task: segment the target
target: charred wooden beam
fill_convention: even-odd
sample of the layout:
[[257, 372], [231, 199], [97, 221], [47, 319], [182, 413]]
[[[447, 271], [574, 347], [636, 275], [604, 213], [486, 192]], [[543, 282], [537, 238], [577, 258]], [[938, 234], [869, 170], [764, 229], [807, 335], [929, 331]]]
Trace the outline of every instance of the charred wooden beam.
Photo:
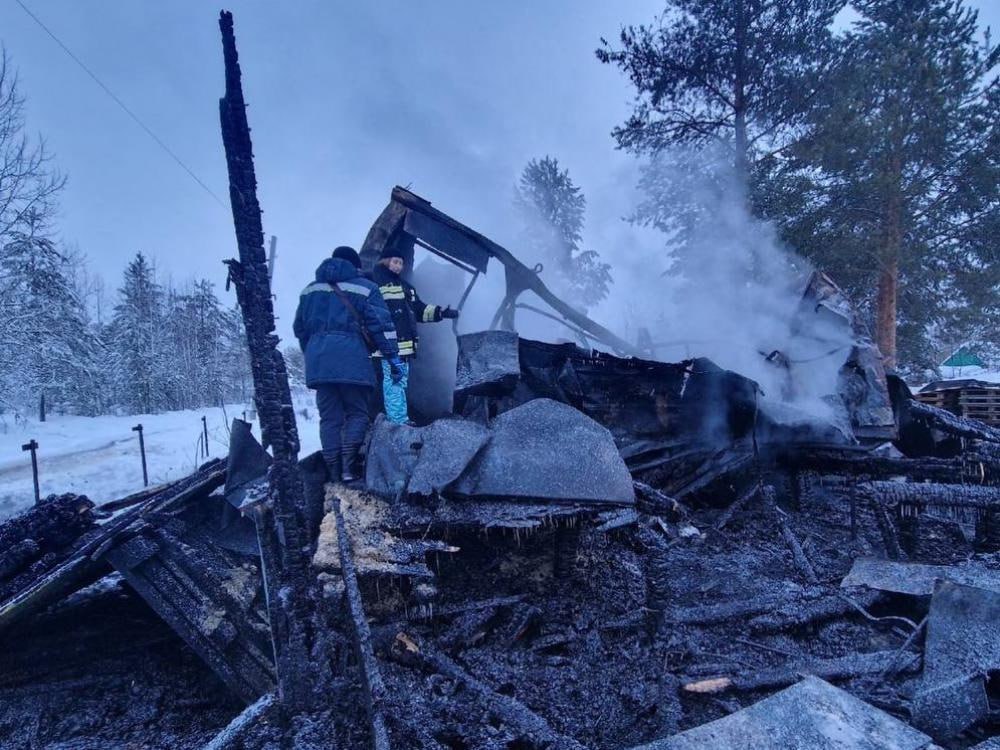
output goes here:
[[666, 618], [671, 623], [691, 625], [707, 625], [723, 623], [733, 620], [751, 617], [787, 607], [792, 608], [802, 605], [803, 601], [802, 597], [776, 596], [763, 596], [752, 599], [732, 601], [713, 604], [674, 609], [668, 612]]
[[805, 675], [812, 675], [831, 681], [850, 679], [862, 676], [882, 674], [895, 664], [899, 671], [908, 672], [917, 671], [920, 663], [920, 653], [910, 652], [901, 657], [898, 650], [851, 654], [841, 657], [829, 659], [795, 660], [786, 665], [780, 667], [687, 682], [681, 687], [685, 692], [702, 694], [729, 691], [746, 691], [782, 688], [796, 683]]
[[275, 702], [275, 697], [274, 693], [268, 693], [250, 705], [239, 714], [208, 743], [201, 750], [242, 750], [246, 745], [246, 741], [257, 724], [272, 708]]
[[545, 720], [515, 698], [501, 694], [471, 675], [456, 662], [408, 634], [400, 633], [394, 641], [390, 654], [394, 660], [407, 666], [418, 667], [441, 674], [460, 684], [472, 693], [496, 716], [528, 737], [531, 741], [554, 750], [587, 750], [584, 746], [574, 739], [558, 732]]
[[777, 519], [782, 536], [790, 550], [796, 567], [808, 583], [815, 585], [819, 583], [818, 576], [789, 524], [785, 513], [773, 502], [768, 503], [773, 514]]
[[366, 691], [366, 706], [368, 710], [374, 750], [389, 750], [389, 742], [383, 709], [386, 696], [386, 689], [373, 651], [371, 635], [362, 600], [350, 541], [344, 520], [340, 498], [334, 497], [332, 503], [336, 521], [340, 569], [350, 616], [353, 640]]
[[72, 546], [82, 535], [96, 527], [93, 511], [94, 505], [86, 496], [66, 494], [58, 496], [51, 496], [23, 513], [0, 524], [0, 602], [18, 593], [35, 579], [54, 568], [65, 559]]
[[180, 538], [165, 527], [143, 524], [134, 535], [126, 537], [104, 553], [105, 557], [147, 603], [219, 676], [235, 694], [249, 704], [274, 688], [274, 679], [271, 648], [266, 636], [268, 623], [253, 603], [259, 578], [208, 540], [191, 533]]
[[672, 521], [679, 521], [686, 520], [690, 515], [688, 508], [675, 498], [641, 481], [633, 480], [633, 485], [636, 491], [636, 507], [643, 513], [663, 516]]
[[856, 613], [859, 607], [868, 608], [875, 604], [881, 597], [880, 591], [862, 591], [850, 597], [839, 593], [823, 597], [808, 603], [798, 603], [791, 606], [783, 606], [771, 612], [759, 616], [750, 621], [749, 626], [752, 632], [769, 633], [786, 631]]
[[105, 562], [96, 562], [85, 556], [78, 556], [70, 559], [50, 570], [12, 597], [0, 603], [0, 633], [29, 616], [41, 611], [70, 593], [98, 580], [106, 575], [110, 570]]
[[915, 481], [929, 481], [950, 484], [980, 484], [989, 480], [1000, 481], [1000, 460], [985, 462], [979, 458], [962, 457], [954, 459], [932, 458], [900, 458], [831, 450], [809, 450], [786, 453], [778, 458], [778, 464], [786, 468], [815, 471], [821, 474], [842, 474], [865, 477], [875, 480], [898, 476], [904, 476]]
[[906, 404], [910, 417], [923, 423], [927, 426], [957, 437], [971, 439], [981, 440], [992, 443], [1000, 443], [1000, 430], [989, 426], [977, 420], [955, 415], [945, 410], [914, 400], [908, 400]]
[[753, 499], [763, 492], [764, 489], [760, 482], [754, 482], [746, 489], [726, 508], [713, 525], [713, 528], [717, 531], [721, 531], [733, 517], [733, 516]]
[[254, 386], [254, 399], [259, 417], [264, 446], [271, 448], [273, 460], [269, 473], [270, 512], [259, 516], [270, 521], [260, 532], [262, 547], [273, 548], [273, 555], [263, 555], [269, 567], [265, 574], [270, 624], [276, 659], [281, 700], [292, 710], [308, 708], [321, 699], [328, 661], [323, 654], [323, 626], [316, 614], [319, 595], [314, 573], [309, 566], [312, 546], [298, 461], [299, 441], [285, 364], [278, 348], [273, 305], [265, 251], [251, 141], [231, 14], [223, 11], [220, 18], [225, 68], [225, 95], [220, 101], [220, 121], [229, 177], [230, 197], [240, 261], [229, 261], [230, 277], [234, 282], [246, 332]]
[[1000, 487], [941, 484], [942, 483], [921, 483], [876, 481], [859, 484], [857, 488], [859, 492], [889, 505], [910, 506], [922, 510], [928, 506], [958, 508], [985, 511], [1000, 507]]

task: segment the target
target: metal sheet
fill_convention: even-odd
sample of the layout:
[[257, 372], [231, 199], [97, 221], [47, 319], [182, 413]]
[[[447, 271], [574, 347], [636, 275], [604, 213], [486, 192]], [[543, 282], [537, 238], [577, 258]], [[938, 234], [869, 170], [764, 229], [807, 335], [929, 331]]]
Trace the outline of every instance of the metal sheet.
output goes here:
[[527, 500], [532, 499], [600, 504], [633, 505], [635, 500], [632, 478], [618, 451], [611, 433], [595, 421], [570, 406], [548, 399], [535, 399], [502, 414], [493, 421], [489, 442], [454, 485], [454, 491], [459, 495]]
[[406, 214], [403, 226], [405, 232], [424, 241], [448, 256], [483, 273], [487, 270], [490, 254], [486, 249], [455, 229], [423, 213], [410, 209]]
[[458, 337], [458, 349], [455, 393], [458, 398], [470, 395], [491, 395], [496, 396], [510, 392], [520, 377], [519, 338], [516, 332], [494, 330], [465, 334]]
[[1000, 592], [1000, 571], [992, 569], [980, 562], [971, 560], [954, 565], [933, 565], [894, 561], [875, 558], [861, 558], [856, 560], [847, 576], [842, 581], [842, 587], [864, 586], [883, 591], [920, 596], [929, 596], [933, 594], [936, 580], [949, 581]]
[[923, 750], [930, 747], [931, 738], [889, 715], [818, 678], [808, 677], [800, 682], [747, 708], [726, 717], [632, 750], [800, 750]]
[[[988, 704], [976, 697], [984, 693], [986, 672], [1000, 668], [1000, 593], [949, 582], [937, 584], [931, 603], [926, 635], [923, 677], [914, 701], [913, 712], [914, 723], [939, 738], [952, 736], [985, 717], [988, 712]], [[952, 688], [962, 686], [961, 691]]]

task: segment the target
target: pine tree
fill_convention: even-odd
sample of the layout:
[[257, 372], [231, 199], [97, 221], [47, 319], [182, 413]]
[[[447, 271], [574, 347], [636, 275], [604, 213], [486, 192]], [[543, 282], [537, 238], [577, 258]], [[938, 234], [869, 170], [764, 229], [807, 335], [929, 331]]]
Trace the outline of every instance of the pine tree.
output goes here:
[[603, 39], [596, 57], [626, 72], [635, 90], [635, 108], [627, 122], [612, 132], [620, 148], [651, 157], [639, 184], [646, 197], [633, 218], [661, 229], [683, 247], [696, 226], [710, 217], [721, 202], [740, 204], [760, 216], [756, 183], [768, 172], [759, 165], [776, 158], [799, 136], [804, 117], [816, 97], [830, 94], [825, 85], [834, 47], [830, 27], [845, 0], [667, 0], [665, 10], [657, 24], [623, 28], [617, 49]]
[[4, 340], [9, 344], [0, 375], [8, 400], [24, 406], [37, 401], [43, 393], [51, 406], [91, 415], [100, 409], [101, 388], [98, 376], [101, 346], [86, 322], [86, 311], [73, 286], [68, 259], [56, 248], [42, 214], [34, 209], [27, 209], [8, 234], [9, 240], [0, 251], [0, 303]]
[[541, 259], [543, 266], [552, 266], [561, 285], [579, 307], [586, 308], [595, 304], [606, 296], [611, 282], [610, 267], [601, 261], [597, 251], [580, 251], [586, 204], [586, 200], [580, 188], [574, 184], [566, 169], [560, 169], [557, 159], [547, 156], [539, 160], [531, 160], [526, 166], [515, 189], [514, 202], [522, 223], [520, 241], [525, 257]]
[[998, 267], [995, 240], [998, 227], [1000, 160], [1000, 95], [997, 75], [989, 73], [998, 60], [998, 49], [978, 40], [977, 14], [960, 0], [860, 0], [852, 4], [862, 16], [842, 42], [834, 95], [817, 99], [807, 124], [808, 136], [796, 146], [782, 176], [785, 202], [775, 213], [791, 242], [850, 284], [857, 299], [871, 302], [878, 344], [888, 364], [931, 364], [934, 336], [969, 324], [968, 311], [985, 324], [997, 320]]
[[168, 374], [173, 366], [164, 334], [165, 324], [163, 290], [155, 280], [153, 270], [143, 253], [138, 253], [125, 270], [109, 332], [113, 374], [117, 403], [129, 413], [151, 413], [170, 408], [171, 402]]

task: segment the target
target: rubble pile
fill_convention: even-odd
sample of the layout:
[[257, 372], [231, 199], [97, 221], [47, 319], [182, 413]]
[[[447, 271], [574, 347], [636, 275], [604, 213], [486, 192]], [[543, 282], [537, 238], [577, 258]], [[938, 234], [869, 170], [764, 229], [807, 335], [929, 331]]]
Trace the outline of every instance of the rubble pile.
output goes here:
[[[844, 437], [843, 429], [781, 422], [761, 409], [753, 382], [701, 360], [671, 365], [528, 341], [495, 331], [461, 338], [455, 415], [419, 427], [376, 422], [368, 448], [366, 485], [357, 489], [326, 483], [316, 455], [301, 462], [316, 571], [328, 610], [333, 680], [326, 705], [289, 725], [280, 713], [254, 513], [267, 489], [268, 455], [237, 419], [228, 461], [212, 461], [184, 481], [101, 506], [73, 496], [54, 497], [0, 527], [5, 546], [0, 561], [0, 731], [7, 747], [124, 747], [140, 738], [150, 746], [203, 747], [578, 748], [970, 748], [998, 732], [995, 674], [1000, 667], [1000, 432], [914, 401], [899, 380], [867, 377], [891, 408], [896, 439]], [[869, 430], [855, 388], [847, 420]]]
[[[903, 381], [884, 372], [878, 352], [837, 286], [819, 272], [806, 280], [788, 341], [834, 367], [815, 381], [816, 357], [760, 351], [770, 388], [703, 358], [664, 364], [552, 294], [534, 267], [400, 187], [366, 237], [361, 256], [368, 265], [391, 248], [410, 268], [417, 245], [472, 275], [458, 308], [492, 259], [504, 267], [505, 294], [488, 331], [458, 336], [452, 412], [416, 426], [377, 422], [369, 437], [363, 486], [330, 485], [319, 453], [298, 462], [297, 429], [274, 325], [249, 132], [230, 13], [221, 13], [227, 89], [220, 108], [240, 260], [228, 262], [248, 333], [263, 448], [244, 421], [234, 420], [229, 455], [172, 484], [101, 504], [76, 495], [53, 496], [0, 526], [0, 744], [5, 748], [122, 748], [460, 750], [877, 750], [995, 750], [1000, 739], [1000, 430], [915, 400]], [[528, 341], [516, 334], [517, 309], [557, 319], [581, 344]], [[517, 301], [529, 292], [552, 312]]]

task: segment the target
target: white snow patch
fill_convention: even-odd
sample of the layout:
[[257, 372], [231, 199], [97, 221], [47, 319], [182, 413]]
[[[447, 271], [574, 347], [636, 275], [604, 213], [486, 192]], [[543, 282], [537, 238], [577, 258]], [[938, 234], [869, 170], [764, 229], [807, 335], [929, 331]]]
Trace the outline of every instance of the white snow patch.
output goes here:
[[[22, 424], [0, 423], [0, 519], [16, 514], [34, 503], [30, 453], [21, 450], [22, 445], [33, 439], [39, 441], [38, 458], [41, 495], [68, 493], [84, 494], [98, 504], [126, 496], [143, 488], [142, 470], [137, 433], [130, 429], [138, 423], [143, 425], [150, 486], [178, 479], [191, 473], [206, 460], [199, 452], [199, 440], [202, 433], [201, 417], [206, 416], [210, 458], [226, 456], [228, 449], [227, 414], [229, 420], [242, 417], [246, 405], [234, 404], [221, 408], [216, 407], [147, 415], [85, 417], [50, 414], [44, 424], [32, 419]], [[312, 393], [304, 393], [294, 398], [301, 446], [300, 458], [319, 449], [318, 416]], [[259, 424], [252, 421], [253, 433], [260, 440]]]

